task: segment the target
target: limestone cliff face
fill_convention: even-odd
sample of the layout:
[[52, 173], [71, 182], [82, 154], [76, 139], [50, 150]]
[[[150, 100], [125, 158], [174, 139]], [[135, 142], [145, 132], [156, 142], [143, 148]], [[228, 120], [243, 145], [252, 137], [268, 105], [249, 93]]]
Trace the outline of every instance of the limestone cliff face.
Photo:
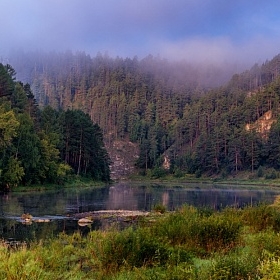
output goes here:
[[138, 145], [127, 140], [114, 140], [110, 143], [106, 144], [106, 148], [110, 157], [111, 161], [110, 169], [111, 173], [111, 179], [116, 180], [124, 179], [126, 178], [135, 171], [135, 163], [139, 156], [139, 149]]
[[254, 123], [252, 124], [246, 124], [245, 128], [247, 131], [254, 130], [259, 133], [265, 138], [267, 137], [273, 123], [277, 122], [276, 118], [273, 118], [273, 115], [271, 110], [269, 110]]

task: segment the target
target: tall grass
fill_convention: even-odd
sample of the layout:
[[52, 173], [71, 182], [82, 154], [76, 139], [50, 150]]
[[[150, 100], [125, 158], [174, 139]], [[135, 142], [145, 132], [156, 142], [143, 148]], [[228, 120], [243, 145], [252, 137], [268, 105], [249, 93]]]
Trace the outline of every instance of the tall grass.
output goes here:
[[280, 237], [278, 230], [279, 210], [267, 206], [261, 205], [242, 209], [226, 209], [220, 212], [201, 210], [189, 206], [185, 206], [175, 212], [158, 215], [152, 223], [149, 216], [138, 227], [128, 228], [122, 231], [113, 229], [105, 232], [101, 231], [92, 231], [85, 237], [78, 233], [71, 235], [62, 234], [56, 238], [32, 243], [28, 247], [24, 245], [18, 248], [9, 248], [5, 242], [0, 243], [0, 279], [43, 279], [119, 279], [178, 279], [202, 280], [217, 279], [279, 279]]
[[237, 242], [240, 235], [241, 223], [236, 217], [231, 219], [227, 215], [219, 213], [213, 213], [209, 216], [209, 212], [201, 212], [192, 207], [183, 207], [180, 211], [173, 213], [160, 221], [154, 226], [153, 230], [154, 234], [173, 245], [181, 245], [185, 248], [197, 253], [206, 254], [219, 250], [228, 250]]

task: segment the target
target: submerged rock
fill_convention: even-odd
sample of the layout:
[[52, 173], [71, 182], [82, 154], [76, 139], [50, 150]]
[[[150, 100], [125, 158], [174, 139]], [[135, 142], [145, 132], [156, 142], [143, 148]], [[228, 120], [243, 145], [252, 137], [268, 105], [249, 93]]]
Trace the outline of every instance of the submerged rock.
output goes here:
[[78, 224], [81, 226], [85, 226], [89, 224], [93, 223], [92, 219], [88, 218], [82, 218], [78, 220]]

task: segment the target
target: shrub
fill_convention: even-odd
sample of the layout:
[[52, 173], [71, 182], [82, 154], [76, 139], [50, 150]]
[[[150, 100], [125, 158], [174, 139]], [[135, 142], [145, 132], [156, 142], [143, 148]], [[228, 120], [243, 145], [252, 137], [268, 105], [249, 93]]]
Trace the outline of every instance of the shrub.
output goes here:
[[254, 279], [257, 272], [257, 268], [259, 263], [258, 256], [252, 251], [245, 248], [245, 249], [234, 252], [228, 255], [218, 257], [214, 263], [212, 268], [210, 272], [209, 279], [222, 279], [226, 280], [237, 279]]
[[160, 204], [156, 204], [153, 208], [153, 211], [158, 212], [162, 214], [166, 212], [166, 207], [164, 205]]
[[175, 168], [174, 173], [173, 173], [175, 178], [179, 178], [184, 177], [184, 173], [181, 169], [177, 168]]
[[245, 224], [251, 227], [252, 230], [258, 232], [266, 229], [271, 228], [278, 231], [280, 230], [280, 215], [279, 211], [275, 208], [271, 206], [263, 204], [257, 206], [245, 208], [242, 212], [242, 218]]
[[156, 224], [152, 229], [153, 234], [158, 236], [159, 238], [164, 240], [172, 245], [177, 245], [188, 244], [192, 248], [192, 240], [190, 236], [190, 231], [191, 225], [196, 223], [199, 215], [197, 210], [192, 207], [184, 206], [180, 210], [170, 214], [159, 221]]
[[277, 178], [277, 174], [275, 170], [276, 169], [272, 169], [272, 171], [271, 172], [266, 174], [265, 177], [265, 179], [276, 179]]
[[264, 176], [264, 171], [262, 166], [259, 166], [258, 170], [257, 171], [257, 177], [259, 178]]
[[168, 172], [164, 169], [160, 167], [154, 167], [156, 168], [152, 169], [151, 174], [151, 178], [157, 179], [160, 178], [164, 177], [167, 173]]
[[280, 279], [280, 261], [279, 257], [276, 257], [272, 255], [262, 261], [261, 262], [258, 267], [258, 279], [269, 280], [271, 279], [278, 280]]
[[183, 207], [181, 210], [171, 214], [156, 224], [153, 229], [154, 234], [162, 238], [172, 245], [182, 245], [186, 248], [195, 252], [204, 254], [206, 252], [215, 251], [222, 248], [231, 248], [238, 239], [240, 235], [241, 223], [235, 216], [232, 217], [228, 214], [214, 214], [209, 211], [200, 211], [192, 207]]
[[264, 231], [251, 235], [247, 235], [246, 243], [256, 252], [258, 252], [260, 256], [261, 255], [265, 252], [267, 252], [276, 256], [280, 256], [280, 234], [275, 232], [271, 229], [267, 229], [269, 230]]
[[209, 252], [224, 248], [231, 248], [238, 239], [240, 234], [241, 224], [237, 221], [228, 219], [223, 216], [213, 214], [212, 216], [201, 219], [198, 223], [193, 225], [191, 229], [192, 237], [196, 239], [197, 245], [201, 246], [204, 249]]
[[168, 249], [165, 245], [160, 243], [149, 233], [147, 229], [141, 229], [133, 230], [132, 227], [121, 232], [113, 233], [105, 240], [103, 245], [104, 249], [102, 253], [103, 253], [101, 260], [103, 267], [113, 271], [120, 268], [121, 266], [125, 266], [130, 268], [134, 267], [151, 266], [162, 265], [166, 263], [168, 259]]

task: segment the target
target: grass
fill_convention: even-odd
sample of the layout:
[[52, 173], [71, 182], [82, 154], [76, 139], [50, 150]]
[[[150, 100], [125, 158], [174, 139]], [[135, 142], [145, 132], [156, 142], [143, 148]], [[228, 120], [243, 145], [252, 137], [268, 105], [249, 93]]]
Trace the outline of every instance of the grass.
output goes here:
[[104, 182], [98, 181], [93, 181], [92, 179], [80, 177], [75, 175], [68, 178], [69, 179], [62, 184], [63, 185], [53, 184], [41, 184], [35, 185], [37, 184], [25, 186], [20, 185], [12, 189], [13, 192], [17, 192], [36, 191], [51, 190], [65, 188], [84, 187], [82, 188], [91, 187], [103, 187], [109, 184]]
[[262, 177], [258, 176], [258, 170], [255, 170], [254, 173], [247, 171], [240, 172], [233, 176], [228, 175], [227, 177], [217, 176], [219, 175], [213, 176], [209, 176], [205, 174], [200, 177], [196, 177], [195, 174], [182, 173], [182, 176], [178, 177], [173, 174], [166, 174], [161, 177], [156, 178], [149, 175], [148, 171], [146, 175], [142, 176], [138, 174], [132, 174], [129, 179], [134, 180], [132, 181], [149, 182], [162, 183], [166, 182], [171, 183], [196, 183], [211, 184], [216, 186], [223, 185], [234, 185], [241, 186], [243, 185], [247, 187], [265, 186], [270, 188], [273, 187], [280, 187], [280, 173], [278, 172], [275, 178], [270, 176], [272, 170], [264, 170], [264, 173]]
[[17, 249], [9, 248], [4, 242], [0, 244], [0, 279], [90, 279], [115, 279], [119, 280], [128, 279], [189, 279], [193, 280], [226, 279], [279, 279], [280, 265], [280, 212], [279, 208], [267, 204], [241, 209], [226, 208], [220, 212], [209, 211], [188, 206], [183, 207], [174, 212], [165, 212], [161, 215], [152, 213], [153, 222], [149, 216], [143, 219], [139, 225], [119, 231], [113, 228], [106, 231], [91, 231], [85, 238], [78, 232], [71, 235], [62, 234], [55, 238], [37, 241], [28, 246], [24, 244]]

